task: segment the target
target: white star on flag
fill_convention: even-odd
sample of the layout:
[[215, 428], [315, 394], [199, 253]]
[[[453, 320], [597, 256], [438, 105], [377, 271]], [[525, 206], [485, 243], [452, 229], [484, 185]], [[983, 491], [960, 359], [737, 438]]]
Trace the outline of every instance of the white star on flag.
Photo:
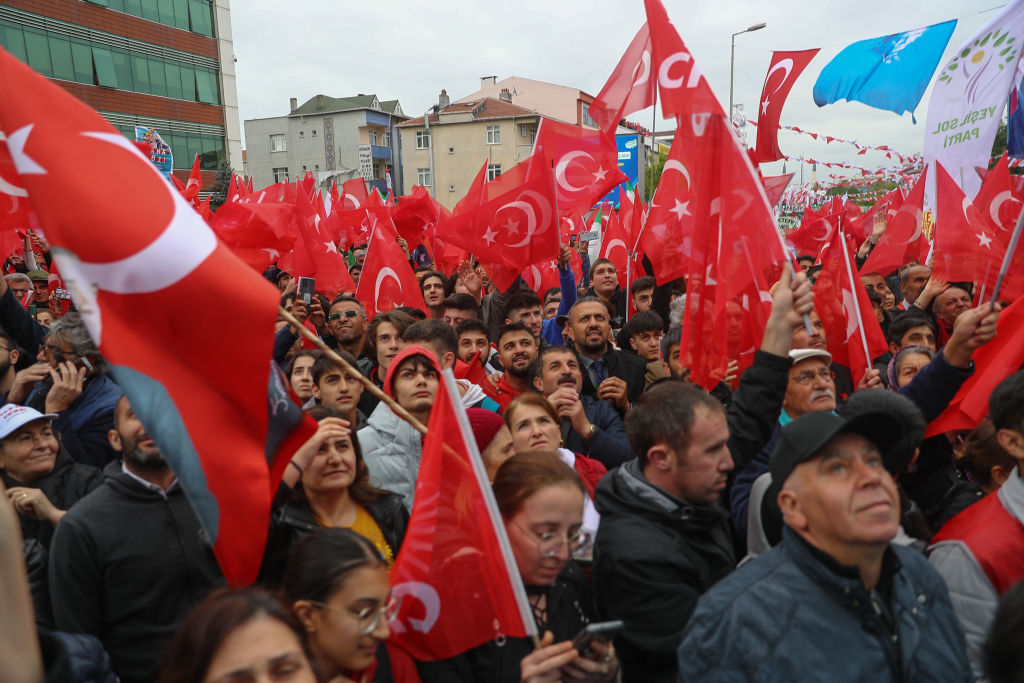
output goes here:
[[767, 100], [764, 100], [761, 107], [761, 111], [762, 115], [765, 115], [768, 107], [770, 103], [770, 100], [766, 99]]
[[675, 213], [678, 220], [681, 220], [684, 215], [691, 215], [691, 213], [688, 209], [689, 202], [681, 202], [677, 199], [675, 199], [675, 206], [668, 211]]
[[487, 241], [488, 245], [493, 245], [498, 233], [492, 230], [491, 226], [488, 226], [486, 231], [482, 238]]
[[270, 248], [264, 248], [260, 250], [269, 254], [272, 258], [276, 260], [280, 257], [280, 253], [278, 250]]
[[600, 167], [599, 167], [597, 171], [593, 174], [595, 182], [604, 180], [606, 176], [608, 171]]
[[30, 124], [15, 131], [8, 136], [8, 148], [14, 164], [19, 174], [24, 175], [35, 174], [42, 175], [46, 175], [46, 170], [27, 155], [24, 151], [25, 144], [34, 124]]
[[509, 218], [503, 226], [507, 231], [510, 236], [517, 235], [518, 233], [518, 226], [519, 222]]
[[980, 231], [982, 232], [976, 234], [979, 240], [979, 246], [983, 246], [987, 248], [987, 249], [991, 249], [990, 244], [992, 240], [986, 235], [984, 231]]
[[324, 253], [329, 253], [333, 252], [337, 253], [337, 247], [333, 241], [324, 242], [326, 252]]

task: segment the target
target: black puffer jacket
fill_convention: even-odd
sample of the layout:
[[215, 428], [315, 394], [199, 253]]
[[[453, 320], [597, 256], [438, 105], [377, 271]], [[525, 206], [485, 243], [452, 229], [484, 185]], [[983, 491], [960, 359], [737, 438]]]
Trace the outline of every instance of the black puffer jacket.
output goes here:
[[719, 503], [696, 505], [686, 503], [647, 481], [635, 460], [614, 470], [597, 485], [594, 502], [602, 518], [595, 545], [595, 593], [601, 619], [623, 619], [626, 629], [615, 641], [625, 681], [675, 681], [676, 669], [675, 653], [683, 631], [700, 595], [735, 569], [736, 561], [727, 513]]
[[[27, 485], [16, 481], [4, 472], [0, 473], [7, 488], [22, 486], [40, 489], [57, 509], [67, 511], [71, 506], [103, 483], [102, 471], [92, 466], [75, 463], [62, 447], [58, 453], [52, 472]], [[48, 523], [25, 515], [19, 515], [23, 539], [36, 539], [48, 550], [55, 528]]]
[[46, 683], [117, 683], [117, 678], [112, 669], [109, 656], [98, 639], [86, 634], [74, 634], [59, 632], [41, 628], [39, 632], [39, 641], [46, 669]]
[[[305, 502], [290, 501], [277, 508], [272, 516], [271, 525], [259, 581], [263, 585], [276, 588], [280, 583], [284, 568], [296, 542], [306, 535], [322, 528]], [[387, 492], [365, 508], [380, 528], [385, 540], [396, 557], [405, 535], [409, 515], [404, 506], [402, 496]], [[290, 490], [282, 484], [282, 490], [278, 492], [278, 500]]]

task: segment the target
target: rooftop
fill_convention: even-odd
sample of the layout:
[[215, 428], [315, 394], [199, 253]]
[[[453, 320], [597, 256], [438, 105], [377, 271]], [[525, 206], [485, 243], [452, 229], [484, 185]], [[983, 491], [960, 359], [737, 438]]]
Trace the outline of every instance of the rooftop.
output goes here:
[[311, 98], [291, 112], [289, 116], [304, 116], [359, 109], [372, 109], [402, 116], [404, 115], [402, 111], [398, 100], [380, 101], [375, 94], [366, 95], [362, 94], [350, 97], [337, 98], [319, 94]]
[[[473, 100], [453, 103], [443, 109], [439, 113], [430, 115], [430, 124], [438, 123], [440, 119], [440, 114], [471, 113], [474, 120], [508, 118], [522, 116], [537, 115], [536, 111], [529, 109], [495, 98], [488, 97]], [[424, 117], [420, 116], [403, 122], [398, 126], [424, 126]]]

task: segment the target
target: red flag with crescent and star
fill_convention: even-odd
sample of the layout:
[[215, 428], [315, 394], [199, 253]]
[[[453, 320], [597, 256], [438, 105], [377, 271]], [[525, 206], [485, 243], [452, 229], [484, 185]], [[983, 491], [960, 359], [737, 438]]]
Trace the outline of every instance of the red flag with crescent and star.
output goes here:
[[572, 209], [586, 211], [619, 184], [628, 181], [628, 177], [618, 169], [617, 147], [613, 138], [598, 131], [542, 118], [538, 129], [534, 149], [548, 159], [554, 171], [556, 197], [559, 210], [563, 212]]
[[[369, 320], [379, 312], [386, 312], [400, 306], [409, 306], [426, 310], [419, 284], [405, 254], [397, 242], [397, 234], [388, 222], [377, 220], [371, 232], [361, 278], [355, 295], [363, 304]], [[371, 219], [376, 216], [370, 213]]]
[[860, 269], [861, 274], [877, 273], [887, 276], [905, 264], [918, 259], [921, 251], [920, 244], [923, 239], [923, 213], [924, 191], [928, 167], [925, 166], [916, 184], [898, 210], [876, 246]]
[[401, 550], [390, 571], [392, 594], [402, 602], [391, 627], [390, 645], [397, 645], [419, 661], [447, 659], [500, 636], [520, 638], [536, 634], [537, 629], [494, 497], [457, 391], [451, 369], [443, 372], [424, 439], [414, 504]]
[[[10, 148], [16, 170], [52, 246], [51, 253], [100, 352], [183, 487], [229, 584], [252, 584], [259, 570], [269, 526], [272, 499], [292, 454], [315, 430], [316, 425], [289, 397], [282, 373], [270, 362], [280, 292], [233, 254], [137, 148], [86, 105], [0, 48], [0, 131], [20, 142]], [[232, 302], [231, 334], [224, 334], [224, 308], [197, 302]]]
[[437, 224], [436, 236], [446, 242], [466, 249], [483, 262], [497, 265], [516, 273], [520, 272], [527, 266], [557, 258], [560, 252], [559, 225], [552, 170], [549, 163], [540, 155], [533, 155], [486, 185], [486, 198]]
[[636, 34], [604, 86], [590, 106], [589, 115], [605, 134], [613, 134], [621, 120], [631, 114], [654, 105], [656, 94], [656, 82], [651, 69], [651, 35], [646, 22]]
[[815, 48], [801, 51], [777, 51], [773, 53], [768, 72], [765, 79], [760, 99], [755, 151], [756, 161], [762, 163], [782, 159], [783, 155], [778, 145], [778, 130], [784, 102], [798, 77], [820, 49]]

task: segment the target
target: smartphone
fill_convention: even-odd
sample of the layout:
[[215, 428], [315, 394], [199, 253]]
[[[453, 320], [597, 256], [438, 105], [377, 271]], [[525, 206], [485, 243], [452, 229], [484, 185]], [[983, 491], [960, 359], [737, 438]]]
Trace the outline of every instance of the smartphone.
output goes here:
[[58, 288], [54, 290], [54, 298], [62, 300], [68, 300], [72, 299], [70, 290], [65, 288]]
[[299, 277], [297, 288], [299, 297], [303, 302], [308, 308], [315, 293], [315, 279], [308, 277]]
[[593, 654], [590, 647], [591, 643], [597, 640], [605, 642], [610, 641], [624, 629], [624, 622], [620, 620], [600, 622], [589, 624], [580, 631], [574, 638], [572, 642], [574, 647], [581, 655], [586, 656]]

